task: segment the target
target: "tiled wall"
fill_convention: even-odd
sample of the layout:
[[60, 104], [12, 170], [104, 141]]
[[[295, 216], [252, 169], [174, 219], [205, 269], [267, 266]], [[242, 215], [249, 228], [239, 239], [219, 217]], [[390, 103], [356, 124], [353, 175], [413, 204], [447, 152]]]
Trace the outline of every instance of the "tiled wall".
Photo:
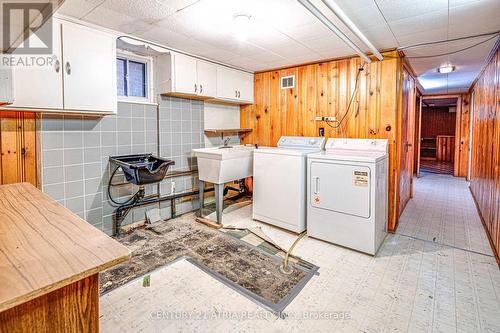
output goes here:
[[[203, 146], [203, 102], [172, 98], [162, 98], [160, 105], [160, 113], [155, 105], [149, 105], [126, 103], [119, 103], [117, 115], [99, 117], [43, 114], [41, 119], [42, 143], [42, 185], [43, 191], [92, 224], [108, 233], [112, 231], [113, 214], [115, 209], [108, 200], [107, 189], [111, 168], [108, 161], [109, 156], [115, 155], [150, 152], [165, 157], [174, 159], [176, 163], [174, 170], [187, 169], [190, 165], [189, 155], [192, 148]], [[137, 191], [136, 185], [128, 185], [112, 187], [112, 195], [121, 201]], [[176, 192], [193, 187], [197, 183], [189, 177], [174, 178]], [[124, 224], [144, 219], [146, 207], [136, 209], [127, 216]], [[171, 180], [165, 180], [160, 187], [162, 195], [171, 193]], [[179, 203], [176, 212], [181, 213], [194, 208], [190, 202]], [[158, 185], [151, 185], [146, 188], [146, 194], [158, 193]], [[164, 205], [162, 212], [163, 217], [169, 217], [169, 203]], [[122, 178], [119, 174], [112, 183], [121, 182]]]

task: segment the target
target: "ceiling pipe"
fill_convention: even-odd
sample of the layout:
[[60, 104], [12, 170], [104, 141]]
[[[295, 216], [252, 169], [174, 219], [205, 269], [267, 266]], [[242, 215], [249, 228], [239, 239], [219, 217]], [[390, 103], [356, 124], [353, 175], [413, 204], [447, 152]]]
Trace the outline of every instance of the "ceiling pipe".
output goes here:
[[318, 19], [328, 28], [333, 32], [340, 38], [351, 48], [367, 63], [371, 63], [371, 59], [355, 44], [340, 30], [316, 7], [308, 0], [296, 0], [300, 3], [310, 12]]
[[384, 59], [382, 55], [372, 43], [368, 39], [358, 28], [345, 13], [335, 2], [334, 0], [322, 0], [322, 1], [350, 30], [366, 45], [377, 59], [381, 61]]

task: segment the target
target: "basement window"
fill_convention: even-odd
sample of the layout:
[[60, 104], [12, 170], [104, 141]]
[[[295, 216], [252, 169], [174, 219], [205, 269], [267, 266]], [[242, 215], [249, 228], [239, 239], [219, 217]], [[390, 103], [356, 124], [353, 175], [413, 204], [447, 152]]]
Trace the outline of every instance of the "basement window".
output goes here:
[[119, 101], [134, 102], [150, 102], [150, 73], [151, 63], [150, 59], [136, 56], [123, 55], [119, 55], [116, 62], [117, 70], [117, 92]]

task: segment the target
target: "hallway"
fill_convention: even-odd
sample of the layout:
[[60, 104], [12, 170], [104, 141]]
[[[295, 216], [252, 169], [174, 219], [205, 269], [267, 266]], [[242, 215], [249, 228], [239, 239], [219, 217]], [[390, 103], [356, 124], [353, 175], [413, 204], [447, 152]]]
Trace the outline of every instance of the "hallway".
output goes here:
[[493, 255], [487, 236], [482, 224], [469, 189], [469, 183], [462, 178], [457, 178], [447, 175], [428, 173], [422, 173], [422, 178], [414, 178], [414, 193], [413, 198], [408, 204], [400, 219], [396, 233], [461, 249], [491, 256]]

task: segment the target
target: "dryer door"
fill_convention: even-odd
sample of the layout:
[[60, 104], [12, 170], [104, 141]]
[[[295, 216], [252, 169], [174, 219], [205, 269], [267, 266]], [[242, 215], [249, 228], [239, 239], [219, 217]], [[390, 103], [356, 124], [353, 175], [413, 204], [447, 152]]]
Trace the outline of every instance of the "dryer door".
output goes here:
[[309, 183], [311, 195], [309, 199], [313, 207], [334, 211], [340, 213], [366, 218], [370, 218], [371, 171], [369, 167], [361, 165], [354, 165], [319, 162], [312, 161], [310, 168], [310, 176]]

